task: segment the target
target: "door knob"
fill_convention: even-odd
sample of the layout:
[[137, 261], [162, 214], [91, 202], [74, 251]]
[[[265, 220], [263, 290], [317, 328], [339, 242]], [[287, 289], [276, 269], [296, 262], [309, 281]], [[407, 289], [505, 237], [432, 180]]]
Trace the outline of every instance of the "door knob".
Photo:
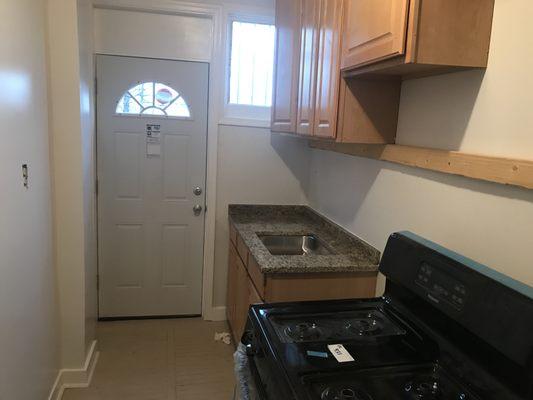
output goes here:
[[196, 196], [200, 196], [202, 193], [203, 192], [201, 187], [196, 187], [193, 191], [193, 192]]
[[203, 209], [204, 208], [200, 205], [196, 205], [193, 207], [193, 211], [195, 215], [195, 216], [199, 216], [201, 213]]

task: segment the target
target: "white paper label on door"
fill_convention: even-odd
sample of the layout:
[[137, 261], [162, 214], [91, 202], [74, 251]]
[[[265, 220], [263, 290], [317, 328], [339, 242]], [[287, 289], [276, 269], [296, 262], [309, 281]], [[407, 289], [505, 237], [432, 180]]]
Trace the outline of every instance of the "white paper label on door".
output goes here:
[[160, 137], [160, 125], [158, 124], [147, 124], [146, 127], [146, 134], [147, 138], [156, 138]]
[[161, 140], [153, 141], [157, 139], [147, 139], [147, 144], [146, 153], [148, 157], [160, 157], [161, 155], [161, 146], [160, 141]]
[[147, 157], [161, 157], [161, 147], [160, 128], [160, 124], [146, 124], [146, 153]]
[[339, 344], [335, 344], [333, 345], [328, 345], [328, 348], [333, 355], [337, 360], [340, 363], [353, 362], [355, 361], [348, 351], [343, 345]]

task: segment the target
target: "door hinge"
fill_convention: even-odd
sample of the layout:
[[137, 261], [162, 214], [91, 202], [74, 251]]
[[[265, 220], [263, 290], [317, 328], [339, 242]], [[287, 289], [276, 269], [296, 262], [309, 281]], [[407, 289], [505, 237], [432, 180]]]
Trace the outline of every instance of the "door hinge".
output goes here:
[[99, 290], [100, 286], [99, 274], [98, 276], [97, 274], [96, 279], [96, 285], [97, 291]]
[[99, 193], [99, 181], [97, 178], [95, 181], [95, 193], [97, 197]]

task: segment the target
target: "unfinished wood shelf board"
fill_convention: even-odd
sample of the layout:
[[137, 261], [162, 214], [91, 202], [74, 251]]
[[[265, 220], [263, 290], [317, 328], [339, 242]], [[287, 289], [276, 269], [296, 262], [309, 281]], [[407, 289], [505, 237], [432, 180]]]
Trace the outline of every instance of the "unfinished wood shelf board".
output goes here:
[[309, 141], [311, 148], [326, 150], [405, 165], [450, 174], [458, 175], [470, 178], [533, 189], [533, 161], [471, 154], [459, 152], [399, 145], [383, 145], [349, 144]]

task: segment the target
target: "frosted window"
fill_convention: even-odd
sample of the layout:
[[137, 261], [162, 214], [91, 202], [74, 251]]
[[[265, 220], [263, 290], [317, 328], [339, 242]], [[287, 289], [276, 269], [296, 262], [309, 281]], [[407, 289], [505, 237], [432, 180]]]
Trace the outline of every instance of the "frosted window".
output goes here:
[[274, 25], [250, 23], [234, 21], [232, 27], [229, 91], [229, 103], [234, 104], [270, 107], [272, 103], [272, 88], [274, 53], [275, 29]]
[[191, 117], [190, 110], [186, 102], [177, 91], [170, 87], [161, 83], [153, 82], [146, 82], [137, 85], [126, 92], [119, 101], [116, 108], [116, 114], [125, 115], [142, 115], [159, 116], [182, 117]]

